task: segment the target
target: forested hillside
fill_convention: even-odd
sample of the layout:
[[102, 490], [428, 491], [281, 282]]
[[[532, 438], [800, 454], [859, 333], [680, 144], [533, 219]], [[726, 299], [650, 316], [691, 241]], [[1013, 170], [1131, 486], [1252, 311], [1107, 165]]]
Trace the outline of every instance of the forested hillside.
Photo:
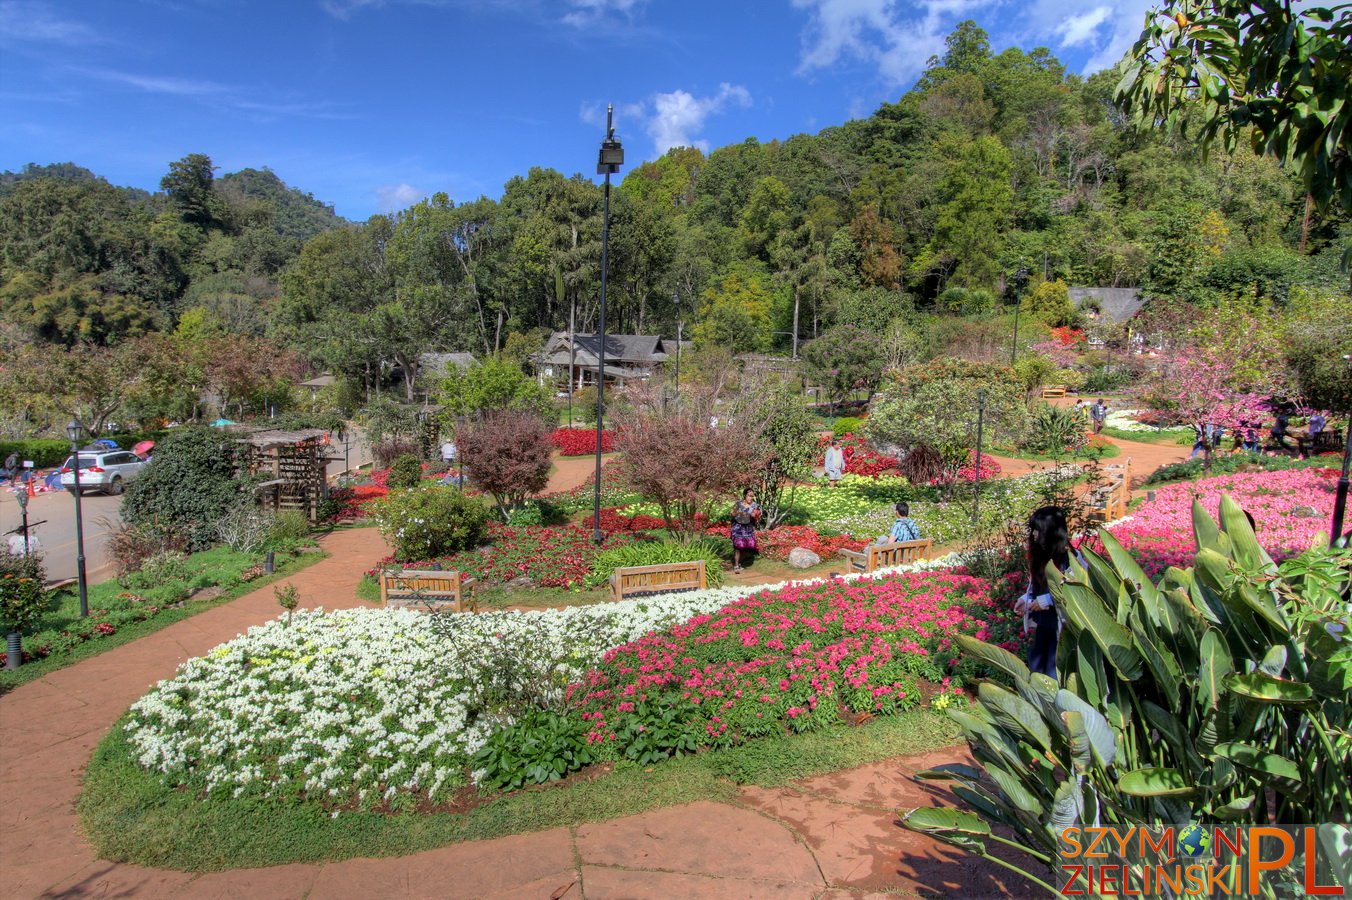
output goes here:
[[[1112, 100], [1117, 74], [1075, 77], [1046, 50], [992, 52], [987, 34], [970, 22], [959, 26], [913, 90], [867, 117], [780, 142], [747, 141], [710, 152], [681, 147], [654, 161], [632, 161], [612, 197], [610, 331], [674, 334], [679, 320], [698, 345], [740, 351], [782, 351], [816, 337], [835, 324], [855, 325], [886, 338], [892, 362], [944, 353], [980, 358], [1009, 345], [1003, 318], [1017, 298], [1052, 298], [1039, 319], [1050, 326], [1068, 321], [1060, 285], [1139, 287], [1174, 319], [1205, 320], [1209, 309], [1230, 309], [1229, 322], [1276, 327], [1294, 289], [1326, 296], [1349, 288], [1338, 262], [1352, 232], [1340, 213], [1318, 214], [1292, 174], [1244, 148], [1203, 159], [1192, 143], [1131, 128]], [[286, 186], [265, 169], [214, 177], [209, 158], [198, 153], [172, 163], [156, 195], [117, 188], [70, 163], [0, 175], [0, 302], [6, 344], [107, 345], [158, 332], [182, 341], [228, 334], [294, 350], [312, 366], [344, 376], [355, 394], [388, 367], [433, 349], [492, 353], [543, 329], [594, 328], [598, 309], [602, 193], [590, 177], [537, 168], [508, 182], [499, 198], [452, 198], [442, 193], [395, 214], [348, 227], [312, 196]]]

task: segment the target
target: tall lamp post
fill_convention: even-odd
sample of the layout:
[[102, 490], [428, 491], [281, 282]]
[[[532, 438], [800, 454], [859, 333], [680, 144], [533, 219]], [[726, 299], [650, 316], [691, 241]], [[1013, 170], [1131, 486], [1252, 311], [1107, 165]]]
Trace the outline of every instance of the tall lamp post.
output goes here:
[[986, 402], [986, 392], [983, 388], [977, 391], [977, 409], [978, 413], [976, 435], [974, 479], [974, 523], [979, 524], [979, 510], [982, 452], [984, 417]]
[[77, 550], [77, 576], [80, 612], [82, 618], [88, 617], [88, 602], [85, 555], [83, 535], [80, 475], [79, 441], [84, 428], [78, 420], [73, 419], [66, 427], [66, 432], [71, 442], [72, 463], [74, 472], [73, 492], [75, 503]]
[[607, 134], [601, 144], [598, 158], [597, 173], [604, 176], [603, 210], [599, 323], [599, 337], [596, 428], [594, 515], [594, 542], [599, 545], [604, 539], [600, 525], [602, 466], [603, 410], [606, 327], [606, 307], [608, 268], [608, 246], [610, 223], [610, 175], [617, 173], [624, 161], [624, 153], [620, 142], [615, 138], [613, 120], [613, 105], [608, 105], [607, 116]]
[[[1352, 467], [1352, 410], [1348, 410], [1348, 422], [1345, 426], [1345, 446], [1340, 479], [1337, 484], [1330, 536], [1330, 547], [1336, 546], [1341, 536], [1349, 492], [1349, 474]], [[1352, 376], [1352, 353], [1341, 357], [1348, 365], [1350, 378]]]
[[1011, 348], [1011, 367], [1015, 364], [1017, 357], [1019, 322], [1019, 317], [1023, 292], [1028, 278], [1028, 271], [1026, 267], [1021, 267], [1014, 276], [1015, 307], [1014, 330]]

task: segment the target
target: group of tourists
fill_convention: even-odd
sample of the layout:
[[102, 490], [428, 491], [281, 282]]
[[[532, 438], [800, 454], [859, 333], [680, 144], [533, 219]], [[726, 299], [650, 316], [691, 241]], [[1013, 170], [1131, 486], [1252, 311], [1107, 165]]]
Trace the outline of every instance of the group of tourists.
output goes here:
[[[1196, 438], [1189, 459], [1193, 458], [1207, 450], [1221, 453], [1227, 435], [1231, 440], [1231, 451], [1235, 453], [1257, 453], [1262, 451], [1261, 434], [1264, 424], [1257, 420], [1241, 420], [1228, 427], [1224, 424], [1208, 422], [1193, 426]], [[1302, 452], [1301, 442], [1293, 443], [1289, 411], [1279, 410], [1269, 430], [1272, 449], [1287, 452]], [[1307, 418], [1306, 442], [1309, 448], [1315, 448], [1327, 428], [1327, 418], [1323, 413], [1316, 411]]]
[[1099, 398], [1091, 404], [1086, 404], [1083, 399], [1077, 399], [1073, 409], [1078, 418], [1082, 420], [1088, 418], [1093, 434], [1099, 434], [1105, 426], [1108, 415], [1108, 406], [1103, 398]]

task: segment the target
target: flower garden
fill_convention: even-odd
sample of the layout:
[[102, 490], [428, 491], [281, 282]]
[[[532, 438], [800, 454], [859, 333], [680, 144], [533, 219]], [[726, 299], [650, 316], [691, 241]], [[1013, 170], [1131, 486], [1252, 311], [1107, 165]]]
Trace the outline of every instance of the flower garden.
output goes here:
[[[166, 787], [210, 797], [253, 798], [316, 805], [333, 817], [349, 810], [419, 810], [451, 804], [459, 794], [551, 781], [600, 763], [652, 764], [676, 756], [830, 726], [856, 725], [923, 705], [961, 703], [961, 688], [976, 671], [955, 645], [959, 636], [973, 636], [1019, 654], [1022, 640], [1010, 601], [1022, 586], [1018, 575], [990, 580], [972, 575], [952, 556], [873, 575], [813, 578], [776, 586], [735, 586], [569, 609], [425, 617], [381, 610], [309, 611], [268, 623], [188, 663], [133, 706], [124, 731], [138, 765], [160, 777]], [[1307, 470], [1243, 473], [1166, 487], [1110, 529], [1154, 577], [1167, 566], [1190, 564], [1192, 501], [1213, 514], [1225, 493], [1255, 517], [1258, 540], [1278, 559], [1312, 545], [1327, 521], [1334, 497], [1331, 470]], [[558, 528], [496, 526], [495, 550], [448, 559], [489, 579], [553, 571], [554, 584], [573, 584], [586, 573], [590, 528], [571, 524]], [[609, 510], [602, 516], [608, 543], [635, 539], [633, 528], [655, 523]], [[792, 525], [792, 544], [829, 540]]]

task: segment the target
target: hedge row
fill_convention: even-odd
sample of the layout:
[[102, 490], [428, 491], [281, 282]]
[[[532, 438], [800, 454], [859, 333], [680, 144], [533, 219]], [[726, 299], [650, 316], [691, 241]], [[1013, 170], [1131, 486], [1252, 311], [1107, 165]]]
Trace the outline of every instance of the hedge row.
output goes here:
[[[12, 453], [18, 455], [20, 466], [25, 461], [32, 461], [37, 468], [50, 468], [62, 464], [69, 454], [70, 442], [64, 439], [37, 439], [0, 441], [0, 464]], [[167, 432], [163, 430], [105, 435], [116, 441], [121, 448], [128, 449], [143, 440], [161, 440]]]

